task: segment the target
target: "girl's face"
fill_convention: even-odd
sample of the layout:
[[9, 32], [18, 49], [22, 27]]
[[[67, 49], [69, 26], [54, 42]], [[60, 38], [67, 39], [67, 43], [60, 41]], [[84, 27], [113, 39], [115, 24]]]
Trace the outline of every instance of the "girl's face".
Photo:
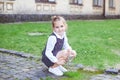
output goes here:
[[54, 23], [54, 28], [53, 26], [54, 33], [55, 31], [58, 35], [62, 36], [66, 29], [66, 28], [62, 21], [57, 21], [55, 22]]

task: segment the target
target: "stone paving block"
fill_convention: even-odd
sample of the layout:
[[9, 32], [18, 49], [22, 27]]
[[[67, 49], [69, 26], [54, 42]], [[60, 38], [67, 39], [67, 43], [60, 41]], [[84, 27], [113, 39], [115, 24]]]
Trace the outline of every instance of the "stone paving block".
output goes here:
[[119, 70], [117, 69], [106, 69], [105, 72], [107, 74], [118, 74], [119, 72]]
[[2, 73], [4, 74], [0, 75], [0, 78], [6, 79], [11, 77], [11, 75], [9, 75]]
[[0, 53], [0, 56], [2, 56], [2, 59], [0, 59], [1, 64], [0, 67], [0, 80], [9, 80], [9, 78], [12, 80], [18, 80], [16, 79], [20, 80], [24, 80], [26, 79], [31, 80], [35, 80], [44, 79], [49, 76], [52, 77], [54, 76], [50, 73], [46, 71], [46, 72], [44, 71], [43, 73], [43, 68], [41, 67], [43, 67], [41, 62], [40, 61], [38, 62], [35, 60], [27, 58], [20, 57], [16, 57], [18, 56], [8, 54]]
[[7, 71], [4, 69], [0, 69], [0, 74], [5, 73]]

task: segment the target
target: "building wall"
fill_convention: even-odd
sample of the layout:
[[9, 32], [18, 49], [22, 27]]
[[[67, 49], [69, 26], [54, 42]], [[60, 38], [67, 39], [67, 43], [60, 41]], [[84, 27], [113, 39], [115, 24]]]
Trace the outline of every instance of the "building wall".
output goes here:
[[106, 5], [105, 3], [106, 7], [105, 5], [106, 9], [105, 7], [106, 13], [106, 15], [120, 15], [120, 0], [114, 0], [114, 7], [110, 8], [108, 2], [109, 4], [109, 0], [106, 0]]
[[[75, 14], [80, 15], [102, 15], [103, 13], [103, 6], [99, 7], [97, 7], [93, 6], [93, 0], [83, 0], [83, 5], [77, 5], [71, 4], [70, 5], [69, 0], [56, 0], [56, 3], [55, 4], [47, 3], [36, 3], [35, 0], [23, 0], [25, 1], [19, 0], [0, 0], [0, 13], [3, 14], [64, 14], [77, 15]], [[105, 12], [106, 15], [120, 15], [120, 0], [114, 0], [115, 6], [115, 8], [109, 8], [109, 0], [104, 0], [106, 1], [105, 8], [106, 11]]]
[[92, 4], [92, 0], [84, 0], [83, 2], [82, 11], [81, 9], [82, 14], [88, 14], [86, 15], [90, 14], [94, 14]]
[[115, 6], [116, 12], [115, 10], [116, 13], [114, 14], [119, 15], [120, 15], [120, 0], [115, 0]]
[[34, 12], [36, 13], [34, 14], [55, 14], [56, 12], [56, 4], [44, 3], [35, 3], [35, 7], [36, 7]]
[[34, 0], [22, 0], [24, 1], [20, 0], [15, 0], [14, 3], [14, 8], [13, 13], [18, 14], [27, 14], [25, 13], [30, 14], [36, 13], [35, 12], [36, 8], [34, 7], [36, 7], [35, 2]]
[[0, 1], [0, 13], [6, 14], [7, 13], [13, 13], [14, 8], [13, 3], [14, 1], [1, 0]]
[[106, 0], [105, 9], [106, 13], [105, 11], [105, 15], [113, 15], [114, 14], [115, 16], [115, 9], [109, 8], [109, 4], [106, 3], [109, 3], [109, 0]]
[[120, 11], [120, 2], [117, 2], [118, 1], [120, 1], [120, 0], [116, 0], [116, 2], [117, 3], [115, 3], [117, 8], [116, 9], [116, 15], [119, 15]]
[[64, 0], [56, 0], [56, 13], [59, 14], [70, 14], [70, 10], [69, 1], [67, 0], [62, 1]]

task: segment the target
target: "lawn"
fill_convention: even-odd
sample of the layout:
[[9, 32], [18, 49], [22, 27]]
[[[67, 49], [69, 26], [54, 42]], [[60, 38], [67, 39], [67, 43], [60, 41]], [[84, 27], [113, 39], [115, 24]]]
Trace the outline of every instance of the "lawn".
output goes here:
[[[95, 67], [99, 69], [104, 69], [111, 66], [115, 66], [116, 64], [120, 64], [120, 20], [90, 20], [86, 21], [78, 20], [72, 21], [67, 21], [68, 25], [67, 35], [68, 35], [69, 42], [73, 49], [76, 50], [77, 54], [77, 56], [75, 60], [72, 62], [76, 63], [80, 63], [86, 66], [91, 66]], [[11, 24], [13, 23], [5, 24], [0, 24], [0, 48], [3, 48], [13, 50], [22, 51], [20, 52], [30, 53], [37, 56], [41, 56], [42, 49], [43, 49], [46, 43], [48, 37], [51, 32], [52, 28], [51, 27], [51, 23], [49, 22], [37, 22], [31, 23], [27, 22], [25, 23], [17, 23]], [[36, 35], [32, 36], [28, 34], [30, 33], [35, 33], [37, 32], [42, 33], [42, 35]], [[85, 77], [85, 75], [80, 73], [81, 77]], [[78, 80], [77, 79], [73, 77], [72, 79]], [[86, 79], [84, 78], [83, 78], [84, 80]], [[79, 78], [78, 76], [77, 78]], [[82, 80], [82, 78], [80, 79]]]

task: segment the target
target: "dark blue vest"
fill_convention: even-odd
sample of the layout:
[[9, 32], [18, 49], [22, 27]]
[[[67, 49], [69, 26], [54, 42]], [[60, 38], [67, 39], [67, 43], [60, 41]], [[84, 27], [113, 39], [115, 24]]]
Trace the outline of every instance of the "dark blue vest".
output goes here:
[[[53, 50], [52, 51], [53, 55], [56, 56], [59, 51], [62, 50], [64, 42], [64, 38], [62, 39], [57, 38], [57, 36], [53, 33], [49, 36], [55, 36], [57, 41], [55, 45]], [[55, 64], [49, 60], [45, 54], [46, 48], [46, 46], [42, 53], [42, 60], [44, 64], [45, 62], [45, 65], [49, 67]]]

